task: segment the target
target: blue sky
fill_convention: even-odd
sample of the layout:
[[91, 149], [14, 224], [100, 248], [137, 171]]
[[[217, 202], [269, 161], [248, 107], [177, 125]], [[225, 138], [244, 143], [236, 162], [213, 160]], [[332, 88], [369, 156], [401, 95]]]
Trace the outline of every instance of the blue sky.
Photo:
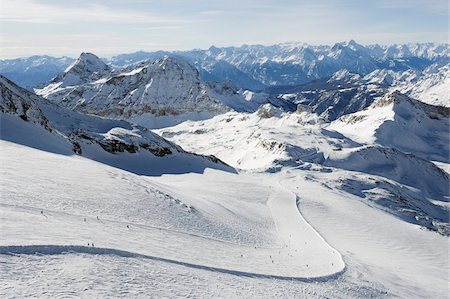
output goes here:
[[448, 0], [277, 0], [167, 0], [163, 1], [147, 0], [0, 0], [0, 58], [8, 58], [41, 54], [77, 56], [83, 51], [89, 51], [105, 57], [140, 50], [184, 50], [196, 48], [207, 48], [211, 45], [224, 46], [247, 44], [269, 44], [294, 41], [316, 44], [332, 44], [339, 41], [354, 39], [363, 44], [380, 43], [429, 42], [448, 42]]

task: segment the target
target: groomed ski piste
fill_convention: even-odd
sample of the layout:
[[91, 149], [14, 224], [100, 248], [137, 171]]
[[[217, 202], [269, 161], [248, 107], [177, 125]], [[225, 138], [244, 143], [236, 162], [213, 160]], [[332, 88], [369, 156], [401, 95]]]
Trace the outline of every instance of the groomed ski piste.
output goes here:
[[188, 173], [155, 177], [142, 176], [81, 157], [55, 154], [1, 140], [1, 218], [0, 275], [2, 279], [0, 294], [2, 298], [29, 297], [180, 297], [365, 297], [400, 296], [445, 298], [447, 288], [447, 238], [402, 221], [382, 211], [369, 207], [358, 200], [323, 186], [330, 174], [291, 168], [276, 174], [254, 173], [233, 173], [207, 168], [203, 174]]

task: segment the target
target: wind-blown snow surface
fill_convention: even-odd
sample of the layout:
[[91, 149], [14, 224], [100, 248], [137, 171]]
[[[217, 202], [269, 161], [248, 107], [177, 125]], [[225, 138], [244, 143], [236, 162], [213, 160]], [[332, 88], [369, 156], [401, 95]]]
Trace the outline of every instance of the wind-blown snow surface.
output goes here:
[[[86, 254], [108, 254], [114, 256], [148, 259], [177, 268], [183, 267], [224, 273], [224, 277], [247, 276], [264, 279], [300, 278], [305, 281], [312, 280], [322, 281], [338, 277], [344, 266], [341, 255], [326, 243], [309, 224], [305, 222], [297, 211], [295, 195], [265, 177], [257, 178], [212, 171], [208, 171], [203, 175], [189, 175], [158, 180], [143, 177], [82, 158], [53, 154], [2, 141], [2, 183], [2, 228], [1, 253], [25, 254], [30, 253], [55, 254], [70, 251]], [[2, 295], [14, 294], [3, 284]], [[12, 262], [10, 258], [2, 256], [4, 263]], [[248, 189], [245, 194], [240, 191], [244, 188]], [[2, 276], [11, 275], [3, 271]], [[8, 247], [4, 246], [29, 246], [25, 247]], [[41, 248], [35, 245], [48, 245]]]

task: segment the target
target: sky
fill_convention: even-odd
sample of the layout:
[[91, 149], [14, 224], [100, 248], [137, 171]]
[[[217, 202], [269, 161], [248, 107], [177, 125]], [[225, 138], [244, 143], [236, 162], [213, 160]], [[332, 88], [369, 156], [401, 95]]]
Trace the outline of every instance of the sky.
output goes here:
[[303, 42], [311, 44], [332, 44], [353, 39], [362, 44], [380, 43], [385, 44], [415, 42], [449, 42], [449, 0], [176, 0], [0, 0], [0, 58], [10, 58], [44, 54], [75, 57], [85, 50], [103, 57], [138, 51], [205, 49], [211, 46], [238, 46], [244, 44], [272, 44], [284, 42]]

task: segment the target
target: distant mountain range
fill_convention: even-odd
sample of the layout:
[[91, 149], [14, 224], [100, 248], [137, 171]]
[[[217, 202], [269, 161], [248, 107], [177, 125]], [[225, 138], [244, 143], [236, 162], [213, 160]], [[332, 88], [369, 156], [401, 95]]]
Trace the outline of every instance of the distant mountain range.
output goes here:
[[[383, 46], [379, 45], [363, 46], [352, 40], [329, 46], [314, 46], [297, 43], [290, 43], [267, 46], [260, 45], [218, 48], [213, 46], [207, 50], [140, 52], [118, 55], [108, 59], [101, 59], [90, 53], [82, 53], [77, 60], [65, 57], [33, 56], [28, 59], [0, 60], [0, 73], [25, 88], [34, 89], [41, 95], [61, 105], [81, 112], [117, 118], [125, 118], [154, 128], [178, 123], [188, 119], [194, 120], [203, 119], [231, 110], [253, 112], [262, 104], [267, 103], [293, 111], [296, 105], [305, 106], [327, 120], [334, 120], [344, 115], [362, 110], [387, 93], [398, 90], [420, 101], [441, 106], [450, 106], [447, 86], [450, 81], [450, 48], [448, 44], [425, 43]], [[159, 116], [159, 121], [150, 120], [146, 115]], [[163, 121], [166, 115], [177, 116]]]
[[178, 120], [206, 118], [232, 110], [247, 112], [254, 112], [261, 104], [268, 103], [290, 110], [295, 110], [295, 105], [283, 99], [262, 93], [255, 94], [249, 91], [236, 91], [228, 83], [212, 82], [205, 82], [196, 68], [185, 60], [175, 57], [165, 57], [152, 61], [146, 61], [119, 69], [111, 69], [100, 58], [90, 53], [82, 53], [78, 59], [62, 73], [56, 77], [45, 87], [41, 89], [36, 89], [37, 93], [53, 102], [65, 107], [85, 113], [116, 118], [129, 119], [149, 125], [145, 118], [153, 121], [155, 117], [167, 119], [167, 115], [174, 124]]
[[[450, 60], [450, 48], [448, 44], [425, 43], [421, 44], [377, 45], [364, 46], [352, 40], [332, 45], [316, 46], [300, 43], [288, 43], [269, 46], [255, 45], [244, 45], [240, 47], [228, 47], [218, 48], [213, 46], [206, 50], [176, 51], [139, 52], [114, 56], [110, 59], [103, 59], [106, 64], [113, 68], [119, 68], [140, 63], [147, 60], [153, 61], [166, 56], [181, 57], [197, 67], [203, 80], [208, 81], [229, 81], [234, 88], [260, 91], [270, 86], [289, 85], [297, 85], [307, 83], [317, 79], [329, 77], [338, 71], [344, 70], [364, 76], [378, 69], [384, 69], [396, 72], [403, 72], [409, 70], [421, 71], [433, 64], [448, 64]], [[23, 87], [32, 88], [47, 83], [57, 75], [65, 70], [75, 59], [65, 57], [57, 58], [46, 56], [33, 56], [28, 58], [22, 58], [0, 61], [0, 73]]]

